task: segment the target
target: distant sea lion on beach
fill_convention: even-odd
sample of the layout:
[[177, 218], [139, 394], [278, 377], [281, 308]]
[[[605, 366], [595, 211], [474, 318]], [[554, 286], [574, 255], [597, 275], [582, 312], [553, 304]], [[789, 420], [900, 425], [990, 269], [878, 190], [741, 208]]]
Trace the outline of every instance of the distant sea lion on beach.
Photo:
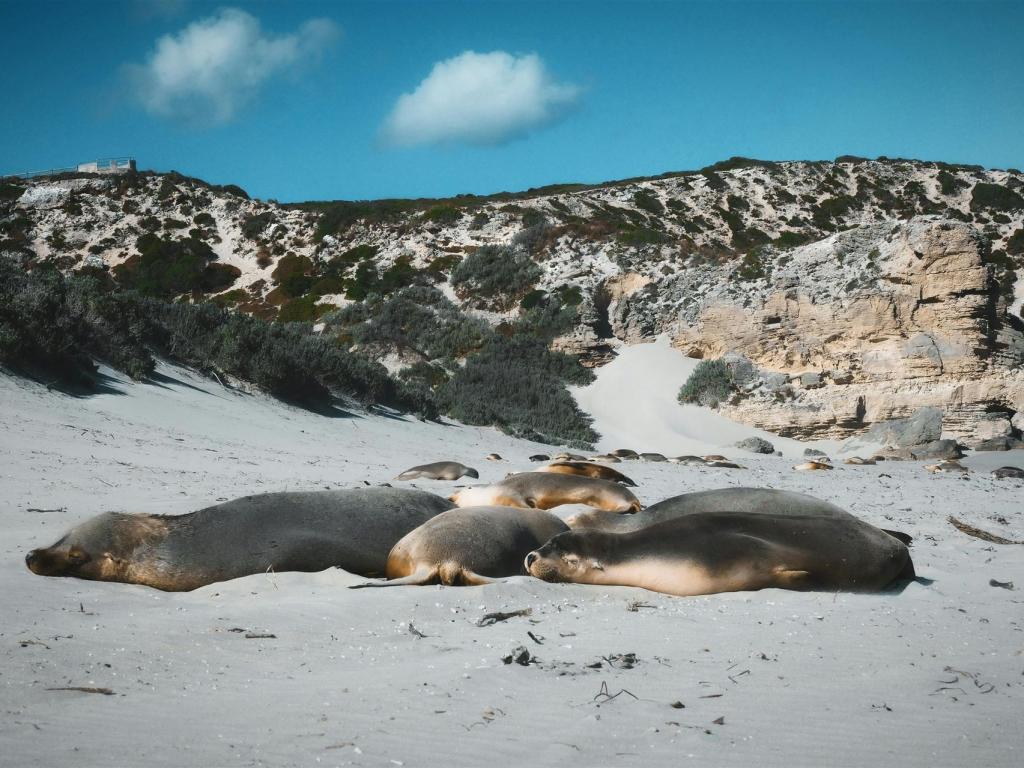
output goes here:
[[956, 460], [944, 460], [932, 465], [926, 465], [924, 468], [932, 473], [947, 472], [969, 473], [969, 469]]
[[503, 461], [503, 458], [499, 454], [495, 453], [489, 453], [485, 458], [486, 460], [491, 461]]
[[792, 466], [794, 470], [802, 471], [815, 470], [831, 470], [835, 468], [828, 461], [807, 461], [800, 464]]
[[544, 472], [576, 475], [607, 480], [633, 487], [637, 485], [633, 480], [614, 469], [598, 464], [583, 462], [567, 462], [554, 462], [546, 466], [538, 468], [536, 472]]
[[411, 480], [420, 478], [453, 481], [465, 476], [479, 479], [479, 474], [477, 470], [455, 461], [440, 461], [432, 463], [413, 467], [403, 472], [395, 478], [399, 480]]
[[385, 488], [365, 488], [350, 490], [269, 493], [245, 497], [182, 515], [103, 513], [75, 527], [50, 547], [33, 550], [25, 559], [31, 572], [46, 576], [70, 576], [84, 579], [140, 584], [167, 591], [189, 591], [208, 584], [268, 571], [319, 571], [335, 566], [363, 576], [383, 574], [391, 547], [408, 532], [453, 506], [447, 499], [423, 491]]
[[1005, 478], [1024, 479], [1024, 469], [1014, 466], [1006, 466], [995, 469], [991, 473], [991, 475], [996, 478]]
[[852, 516], [777, 515], [768, 513], [702, 512], [686, 515], [626, 533], [612, 533], [590, 529], [576, 529], [558, 535], [526, 556], [524, 563], [530, 574], [543, 580], [587, 584], [633, 586], [679, 596], [689, 596], [774, 587], [793, 590], [872, 591], [884, 589], [898, 579], [914, 579], [914, 568], [905, 542]]
[[526, 554], [568, 528], [557, 516], [540, 510], [492, 506], [458, 508], [440, 514], [409, 533], [396, 543], [388, 556], [385, 581], [357, 585], [352, 588], [435, 584], [473, 586], [485, 584], [516, 575], [526, 575], [523, 560]]
[[636, 496], [620, 484], [606, 480], [567, 474], [540, 472], [527, 472], [512, 475], [497, 483], [485, 486], [473, 486], [459, 490], [449, 498], [459, 507], [482, 506], [505, 506], [523, 508], [549, 509], [564, 504], [582, 504], [611, 512], [637, 512], [642, 506]]
[[549, 461], [551, 457], [546, 454], [536, 454], [530, 456], [528, 460], [534, 462], [538, 462]]
[[617, 449], [609, 452], [610, 454], [619, 458], [632, 459], [636, 459], [640, 456], [638, 453], [630, 449]]
[[844, 463], [850, 465], [876, 465], [877, 463], [876, 459], [870, 458], [866, 459], [858, 456], [854, 456], [845, 459]]

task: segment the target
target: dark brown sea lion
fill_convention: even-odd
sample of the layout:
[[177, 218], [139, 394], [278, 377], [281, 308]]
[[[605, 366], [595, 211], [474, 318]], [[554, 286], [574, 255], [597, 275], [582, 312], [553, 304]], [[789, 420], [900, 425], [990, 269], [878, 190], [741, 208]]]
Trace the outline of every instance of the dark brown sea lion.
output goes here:
[[353, 588], [436, 584], [472, 586], [485, 584], [516, 575], [526, 575], [523, 559], [527, 553], [568, 528], [559, 518], [545, 511], [495, 506], [454, 509], [436, 516], [409, 533], [396, 543], [387, 560], [386, 581], [358, 585]]
[[607, 480], [636, 488], [636, 483], [625, 475], [612, 468], [598, 464], [583, 462], [556, 462], [539, 468], [535, 471], [576, 475]]
[[453, 481], [465, 476], [479, 479], [479, 472], [475, 469], [454, 461], [440, 461], [432, 463], [413, 467], [403, 472], [395, 478], [399, 480], [411, 480], [421, 478]]
[[578, 513], [566, 521], [571, 528], [590, 528], [612, 532], [623, 532], [630, 531], [686, 515], [705, 512], [732, 512], [827, 516], [850, 518], [854, 517], [838, 506], [803, 493], [767, 488], [738, 487], [717, 489], [683, 494], [658, 502], [635, 514], [619, 514], [595, 510]]
[[405, 534], [452, 506], [447, 499], [423, 491], [385, 488], [368, 488], [351, 490], [268, 493], [241, 498], [184, 515], [162, 515], [103, 513], [75, 527], [52, 546], [31, 551], [25, 562], [35, 574], [141, 584], [168, 591], [187, 591], [215, 582], [270, 571], [319, 571], [335, 566], [363, 576], [383, 574], [391, 547]]
[[874, 591], [884, 589], [897, 580], [915, 578], [908, 547], [901, 540], [852, 516], [779, 515], [758, 513], [706, 512], [679, 517], [623, 534], [579, 528], [559, 535], [526, 556], [525, 565], [531, 575], [549, 581], [602, 585], [634, 586], [674, 595], [688, 596], [768, 588], [811, 590]]
[[474, 486], [462, 489], [448, 498], [460, 507], [493, 506], [546, 509], [565, 504], [582, 504], [611, 512], [636, 512], [642, 507], [636, 496], [620, 484], [601, 479], [556, 473], [538, 472], [528, 472], [512, 475], [497, 483], [485, 486]]

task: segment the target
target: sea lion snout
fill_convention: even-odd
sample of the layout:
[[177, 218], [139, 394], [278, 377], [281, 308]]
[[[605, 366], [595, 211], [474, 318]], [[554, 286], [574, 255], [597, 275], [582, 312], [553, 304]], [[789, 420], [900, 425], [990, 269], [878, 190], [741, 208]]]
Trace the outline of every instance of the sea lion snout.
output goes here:
[[36, 565], [38, 561], [38, 550], [31, 550], [25, 557], [26, 566], [34, 573], [37, 573], [36, 569]]
[[539, 557], [538, 553], [535, 551], [528, 553], [524, 561], [527, 572], [529, 572], [531, 566]]

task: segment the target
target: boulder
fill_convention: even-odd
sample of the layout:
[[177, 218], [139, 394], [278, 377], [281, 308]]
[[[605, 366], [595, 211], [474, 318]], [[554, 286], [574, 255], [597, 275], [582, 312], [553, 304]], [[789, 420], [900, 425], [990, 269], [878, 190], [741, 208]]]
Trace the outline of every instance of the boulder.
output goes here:
[[825, 452], [812, 448], [805, 448], [802, 454], [806, 457], [823, 457], [828, 455]]
[[775, 454], [775, 449], [772, 443], [760, 437], [753, 436], [742, 440], [736, 443], [734, 447], [754, 453], [765, 454]]
[[922, 460], [926, 459], [933, 460], [957, 459], [963, 457], [963, 450], [956, 440], [946, 439], [928, 442], [922, 445], [909, 448], [910, 456], [912, 459]]

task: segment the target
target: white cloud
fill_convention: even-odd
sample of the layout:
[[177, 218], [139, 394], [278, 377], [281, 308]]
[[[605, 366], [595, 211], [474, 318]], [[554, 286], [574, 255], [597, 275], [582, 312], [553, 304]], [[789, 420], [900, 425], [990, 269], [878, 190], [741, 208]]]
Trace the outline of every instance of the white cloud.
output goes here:
[[581, 90], [573, 84], [556, 82], [545, 69], [543, 61], [535, 54], [516, 56], [500, 51], [485, 53], [467, 51], [455, 57], [436, 63], [428, 76], [410, 93], [403, 94], [395, 104], [382, 129], [382, 136], [389, 143], [401, 146], [446, 143], [464, 143], [480, 145], [498, 145], [517, 138], [534, 129], [563, 117], [576, 103]]
[[240, 9], [227, 8], [210, 17], [194, 22], [175, 35], [161, 36], [145, 64], [129, 66], [128, 72], [138, 99], [146, 111], [154, 115], [172, 118], [195, 124], [216, 124], [230, 121], [238, 111], [254, 98], [263, 84], [273, 76], [294, 70], [310, 59], [320, 54], [339, 32], [337, 26], [328, 19], [312, 19], [301, 25], [294, 33], [276, 37], [264, 34], [258, 19]]

